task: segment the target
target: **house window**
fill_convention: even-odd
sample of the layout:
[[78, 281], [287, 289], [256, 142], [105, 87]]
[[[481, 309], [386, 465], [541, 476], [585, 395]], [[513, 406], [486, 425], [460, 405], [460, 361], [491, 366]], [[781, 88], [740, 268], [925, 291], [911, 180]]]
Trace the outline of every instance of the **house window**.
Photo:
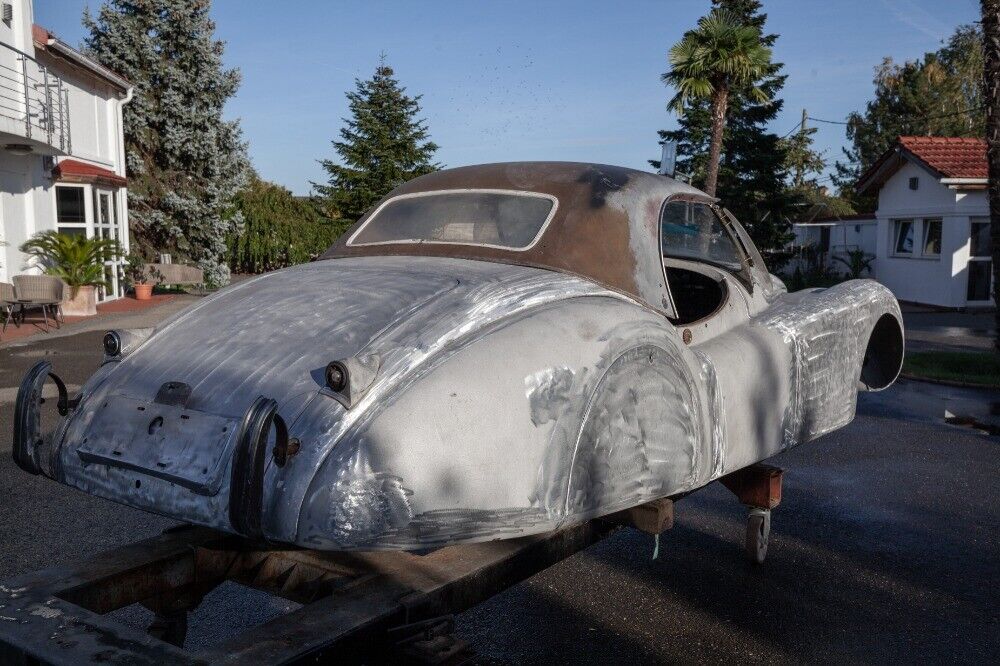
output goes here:
[[73, 235], [86, 233], [85, 191], [83, 187], [56, 186], [55, 190], [56, 196], [56, 213], [57, 227], [59, 232]]
[[922, 255], [925, 256], [935, 257], [940, 256], [941, 250], [942, 224], [942, 219], [925, 219], [923, 222], [923, 234]]
[[991, 257], [990, 223], [989, 218], [971, 218], [970, 247], [970, 257], [978, 257], [987, 258]]
[[899, 255], [912, 255], [913, 251], [913, 247], [914, 225], [913, 220], [894, 220], [893, 225], [893, 253]]

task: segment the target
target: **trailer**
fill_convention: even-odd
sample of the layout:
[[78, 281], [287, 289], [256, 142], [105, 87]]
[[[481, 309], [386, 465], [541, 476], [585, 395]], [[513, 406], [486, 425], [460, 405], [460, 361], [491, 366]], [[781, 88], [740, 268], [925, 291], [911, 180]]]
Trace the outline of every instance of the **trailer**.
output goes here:
[[[182, 525], [155, 537], [114, 549], [79, 562], [17, 577], [0, 585], [0, 664], [278, 664], [312, 662], [333, 658], [348, 662], [464, 663], [472, 655], [464, 643], [452, 635], [455, 615], [627, 526], [658, 536], [673, 525], [674, 498], [661, 499], [629, 510], [554, 532], [515, 539], [445, 547], [426, 551], [323, 552], [253, 541], [201, 527]], [[299, 608], [201, 650], [184, 649], [188, 615], [212, 589], [229, 580], [301, 604]], [[766, 553], [771, 511], [781, 500], [781, 469], [758, 464], [721, 479], [749, 510], [745, 551], [754, 562], [762, 562]], [[108, 616], [112, 611], [139, 603], [155, 615], [146, 632]]]

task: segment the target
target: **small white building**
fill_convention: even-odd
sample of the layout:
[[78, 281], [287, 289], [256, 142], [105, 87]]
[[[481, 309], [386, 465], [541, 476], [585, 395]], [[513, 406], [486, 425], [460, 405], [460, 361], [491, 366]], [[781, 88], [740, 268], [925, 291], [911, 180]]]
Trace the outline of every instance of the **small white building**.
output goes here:
[[[36, 232], [53, 229], [65, 233], [118, 239], [125, 249], [129, 246], [122, 110], [133, 94], [131, 83], [66, 44], [45, 29], [33, 24], [31, 0], [5, 0], [0, 7], [0, 216], [0, 281], [7, 281], [18, 273], [38, 271], [17, 248]], [[98, 297], [103, 300], [121, 296], [120, 268], [109, 262], [105, 274], [112, 288], [99, 291]]]
[[875, 275], [902, 301], [952, 308], [992, 306], [989, 208], [986, 194], [987, 180], [986, 144], [983, 139], [903, 136], [860, 178], [857, 187], [859, 192], [878, 192]]
[[[792, 223], [792, 231], [794, 235], [791, 249], [795, 254], [787, 270], [793, 270], [797, 266], [804, 270], [802, 254], [806, 248], [812, 248], [823, 255], [823, 264], [837, 272], [846, 272], [846, 267], [834, 259], [838, 257], [847, 258], [849, 251], [860, 250], [874, 258], [876, 251], [877, 219], [873, 213], [838, 216], [817, 217], [808, 221]], [[865, 277], [875, 277], [875, 267], [873, 263], [871, 272]]]

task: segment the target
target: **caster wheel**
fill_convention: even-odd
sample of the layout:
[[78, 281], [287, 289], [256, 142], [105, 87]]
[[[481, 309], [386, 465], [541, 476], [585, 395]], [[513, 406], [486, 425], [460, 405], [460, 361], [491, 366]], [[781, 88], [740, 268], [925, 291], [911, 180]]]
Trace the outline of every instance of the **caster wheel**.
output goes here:
[[186, 611], [178, 611], [165, 614], [156, 614], [153, 620], [146, 632], [153, 637], [179, 647], [183, 647], [187, 632], [188, 624]]
[[749, 559], [757, 564], [763, 564], [767, 553], [771, 516], [769, 510], [759, 509], [751, 509], [748, 519], [745, 544], [745, 551]]

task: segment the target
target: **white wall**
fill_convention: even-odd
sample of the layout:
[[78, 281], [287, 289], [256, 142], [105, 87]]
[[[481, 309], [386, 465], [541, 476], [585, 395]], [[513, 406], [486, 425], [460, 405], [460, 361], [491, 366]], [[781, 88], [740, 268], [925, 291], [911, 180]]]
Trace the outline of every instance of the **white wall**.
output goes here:
[[[967, 270], [969, 247], [970, 216], [988, 215], [985, 191], [958, 191], [941, 184], [934, 174], [915, 164], [907, 163], [885, 183], [880, 192], [877, 216], [878, 222], [876, 241], [876, 277], [901, 300], [953, 308], [966, 306]], [[921, 257], [922, 221], [928, 218], [940, 218], [942, 222], [941, 254], [937, 257]], [[895, 219], [911, 219], [915, 221], [913, 256], [895, 256], [893, 252], [894, 238], [894, 224]], [[909, 177], [918, 177], [918, 190], [909, 189]]]

